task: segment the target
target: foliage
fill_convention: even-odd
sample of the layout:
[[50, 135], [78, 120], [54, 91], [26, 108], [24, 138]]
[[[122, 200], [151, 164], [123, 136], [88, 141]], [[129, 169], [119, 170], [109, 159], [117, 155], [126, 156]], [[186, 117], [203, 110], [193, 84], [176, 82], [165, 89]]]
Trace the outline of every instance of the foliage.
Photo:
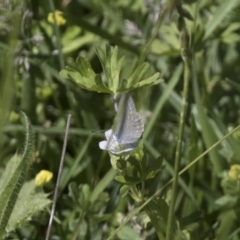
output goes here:
[[115, 48], [110, 48], [104, 51], [104, 50], [98, 47], [96, 52], [98, 56], [102, 66], [104, 74], [103, 79], [99, 75], [95, 74], [89, 63], [81, 56], [77, 58], [76, 65], [76, 71], [74, 68], [68, 67], [60, 72], [60, 76], [64, 78], [69, 78], [76, 82], [78, 86], [84, 89], [91, 91], [96, 91], [100, 93], [109, 93], [115, 95], [120, 92], [126, 92], [135, 89], [139, 87], [155, 85], [162, 81], [158, 78], [160, 74], [157, 73], [150, 77], [143, 80], [141, 79], [150, 67], [148, 63], [141, 64], [134, 72], [131, 76], [126, 79], [120, 80], [120, 72], [122, 69], [124, 61], [124, 57], [120, 58], [119, 63], [117, 60], [117, 54], [118, 50], [116, 46]]
[[[239, 62], [240, 26], [239, 21], [240, 5], [238, 0], [194, 1], [109, 1], [105, 0], [99, 1], [16, 1], [0, 3], [1, 20], [0, 27], [0, 54], [5, 57], [0, 59], [0, 125], [1, 169], [1, 192], [8, 188], [8, 196], [15, 200], [5, 201], [0, 194], [1, 206], [11, 205], [3, 228], [7, 227], [8, 238], [31, 239], [44, 239], [50, 211], [38, 212], [50, 203], [50, 194], [56, 186], [52, 183], [36, 188], [31, 177], [44, 169], [53, 173], [53, 182], [55, 183], [61, 154], [64, 131], [68, 113], [72, 113], [72, 119], [55, 217], [51, 233], [52, 238], [75, 239], [211, 239], [240, 239], [239, 222], [239, 193], [240, 139], [239, 135], [240, 73]], [[89, 131], [112, 128], [115, 113], [112, 97], [129, 90], [145, 122], [145, 131], [138, 147], [130, 155], [118, 156], [99, 149], [98, 144], [104, 136], [100, 133]], [[17, 152], [25, 131], [19, 116], [19, 110], [24, 111], [31, 121], [36, 132], [34, 159], [28, 174], [24, 175], [20, 186], [18, 167], [25, 162], [21, 161]], [[0, 209], [1, 222], [5, 207]]]
[[1, 207], [0, 212], [0, 237], [1, 239], [10, 232], [14, 230], [18, 227], [22, 225], [25, 221], [31, 219], [32, 216], [42, 210], [48, 205], [50, 201], [46, 198], [46, 194], [40, 191], [39, 192], [35, 192], [36, 187], [33, 181], [31, 182], [24, 183], [28, 173], [31, 162], [32, 163], [34, 156], [34, 148], [33, 131], [29, 122], [25, 114], [23, 114], [25, 122], [26, 128], [26, 135], [25, 144], [23, 152], [21, 156], [17, 155], [12, 158], [8, 163], [5, 169], [0, 176], [0, 203]]

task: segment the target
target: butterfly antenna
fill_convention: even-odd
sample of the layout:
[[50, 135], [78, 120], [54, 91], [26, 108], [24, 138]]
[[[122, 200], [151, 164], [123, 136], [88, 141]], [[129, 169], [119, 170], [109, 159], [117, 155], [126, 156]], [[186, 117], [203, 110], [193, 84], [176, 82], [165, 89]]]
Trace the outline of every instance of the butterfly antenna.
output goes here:
[[67, 123], [65, 131], [64, 142], [62, 150], [62, 153], [60, 162], [58, 174], [56, 186], [54, 192], [54, 197], [51, 211], [49, 221], [47, 232], [45, 240], [49, 240], [52, 224], [53, 219], [55, 211], [57, 199], [58, 197], [58, 192], [60, 184], [60, 182], [62, 174], [63, 167], [65, 154], [66, 152], [67, 141], [69, 132], [71, 118], [71, 114], [68, 115]]

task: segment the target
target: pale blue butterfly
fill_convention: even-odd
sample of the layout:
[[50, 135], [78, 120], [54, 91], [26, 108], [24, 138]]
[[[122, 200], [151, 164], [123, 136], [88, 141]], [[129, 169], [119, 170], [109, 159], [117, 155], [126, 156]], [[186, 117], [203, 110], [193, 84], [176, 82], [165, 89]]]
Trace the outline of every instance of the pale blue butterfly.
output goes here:
[[125, 93], [121, 95], [119, 103], [117, 106], [117, 114], [113, 128], [106, 131], [105, 134], [107, 141], [102, 141], [99, 143], [99, 147], [104, 150], [107, 150], [116, 155], [121, 154], [132, 151], [135, 147], [136, 148], [144, 130], [144, 125], [142, 117], [136, 110], [134, 102], [132, 98], [129, 94]]

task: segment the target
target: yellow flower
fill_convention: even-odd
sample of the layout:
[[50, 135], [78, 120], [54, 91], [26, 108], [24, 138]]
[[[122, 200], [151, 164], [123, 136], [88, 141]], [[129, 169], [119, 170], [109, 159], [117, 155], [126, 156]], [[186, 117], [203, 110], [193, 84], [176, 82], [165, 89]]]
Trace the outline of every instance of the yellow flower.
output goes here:
[[54, 19], [54, 14], [56, 19], [56, 24], [59, 26], [66, 24], [66, 19], [62, 16], [63, 14], [63, 12], [57, 10], [53, 13], [51, 13], [53, 12], [49, 13], [47, 19], [49, 23], [53, 23], [55, 22]]
[[232, 165], [228, 173], [228, 176], [233, 179], [236, 180], [240, 179], [240, 166], [239, 164], [235, 164], [233, 165]]
[[49, 171], [45, 170], [42, 170], [36, 175], [35, 180], [35, 184], [36, 186], [40, 186], [43, 185], [51, 180], [53, 176], [53, 173]]

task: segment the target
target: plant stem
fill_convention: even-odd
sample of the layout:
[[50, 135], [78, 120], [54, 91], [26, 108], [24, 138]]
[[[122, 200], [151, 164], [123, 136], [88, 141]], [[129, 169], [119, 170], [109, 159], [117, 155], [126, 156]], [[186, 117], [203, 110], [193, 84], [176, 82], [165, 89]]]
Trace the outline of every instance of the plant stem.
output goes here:
[[53, 28], [55, 33], [56, 39], [56, 46], [58, 50], [58, 54], [59, 58], [60, 69], [63, 69], [65, 65], [64, 57], [62, 52], [61, 43], [61, 38], [59, 28], [57, 24], [56, 17], [55, 9], [54, 5], [53, 0], [49, 0], [49, 7], [52, 13], [53, 13], [53, 17], [54, 21]]
[[145, 195], [145, 188], [146, 174], [146, 170], [147, 166], [146, 161], [146, 156], [143, 156], [142, 161], [142, 174], [141, 179], [142, 177], [141, 184], [141, 188], [142, 200], [144, 199]]
[[1, 53], [1, 57], [6, 59], [4, 61], [0, 61], [1, 72], [0, 89], [0, 117], [1, 115], [0, 122], [0, 133], [5, 129], [5, 125], [8, 119], [10, 111], [11, 111], [14, 98], [15, 88], [15, 80], [14, 75], [15, 71], [14, 62], [15, 56], [15, 52], [19, 44], [18, 36], [20, 31], [21, 14], [24, 10], [25, 6], [20, 7], [20, 2], [18, 6], [18, 3], [15, 8], [13, 8], [9, 14], [11, 14], [12, 21], [11, 24], [11, 30], [8, 36], [8, 45], [1, 43], [2, 50]]
[[62, 151], [61, 157], [58, 174], [57, 181], [54, 193], [54, 197], [52, 207], [50, 216], [49, 221], [47, 232], [45, 240], [49, 240], [50, 239], [50, 235], [51, 231], [52, 223], [55, 212], [57, 199], [58, 197], [59, 188], [62, 174], [64, 162], [66, 151], [67, 143], [69, 132], [70, 125], [71, 119], [71, 115], [69, 114], [68, 116], [67, 123], [65, 131], [64, 141]]
[[167, 11], [166, 5], [165, 7], [164, 5], [163, 9], [160, 10], [158, 18], [152, 30], [150, 38], [147, 43], [146, 46], [142, 52], [140, 56], [138, 65], [140, 65], [144, 62], [150, 47], [153, 41], [156, 37], [160, 27], [163, 21], [165, 15]]
[[[177, 145], [175, 157], [174, 170], [174, 174], [175, 176], [172, 185], [172, 194], [168, 216], [167, 228], [166, 235], [166, 240], [170, 240], [174, 238], [172, 238], [173, 230], [172, 228], [174, 216], [174, 210], [177, 191], [178, 180], [179, 172], [179, 168], [181, 159], [181, 155], [183, 136], [185, 124], [185, 119], [187, 108], [187, 100], [189, 89], [189, 82], [190, 74], [189, 65], [188, 54], [182, 54], [184, 61], [184, 84], [183, 91], [182, 108], [180, 116], [179, 130], [178, 133]], [[183, 51], [185, 50], [183, 47]]]

